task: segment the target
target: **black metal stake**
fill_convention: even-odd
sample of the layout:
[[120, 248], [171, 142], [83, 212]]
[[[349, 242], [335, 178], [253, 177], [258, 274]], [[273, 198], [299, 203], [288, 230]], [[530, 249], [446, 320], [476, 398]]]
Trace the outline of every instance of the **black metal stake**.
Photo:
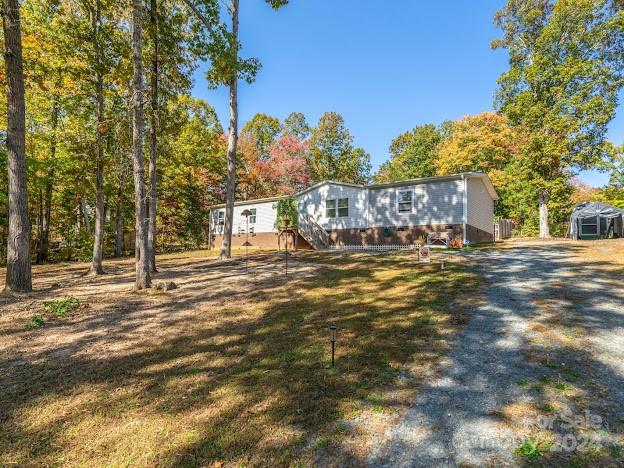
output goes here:
[[246, 260], [245, 264], [246, 268], [246, 274], [248, 274], [248, 257], [249, 237], [249, 216], [246, 216], [246, 241], [245, 245], [246, 249], [246, 256], [245, 260]]
[[331, 350], [332, 354], [331, 361], [331, 366], [334, 367], [335, 359], [335, 352], [336, 332], [337, 328], [335, 324], [333, 324], [329, 327], [331, 331], [331, 340], [330, 338], [331, 344]]
[[286, 236], [285, 251], [285, 271], [286, 277], [288, 274], [288, 239]]

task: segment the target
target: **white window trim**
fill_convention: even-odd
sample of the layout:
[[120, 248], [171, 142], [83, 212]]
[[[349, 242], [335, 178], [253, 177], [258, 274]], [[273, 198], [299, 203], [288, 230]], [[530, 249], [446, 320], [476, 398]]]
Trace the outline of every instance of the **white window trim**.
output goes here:
[[[346, 197], [342, 198], [336, 199], [336, 218], [348, 218], [349, 216], [349, 197]], [[343, 216], [339, 215], [340, 211], [339, 211], [341, 208], [344, 209], [346, 208], [347, 212], [347, 214]], [[346, 207], [340, 207], [338, 203], [342, 200], [346, 200]]]
[[[325, 202], [325, 218], [328, 219], [333, 219], [337, 217], [337, 199], [327, 199]], [[329, 216], [328, 214], [328, 210], [330, 210], [330, 209], [334, 211], [334, 216]], [[328, 207], [329, 202], [333, 202], [333, 208]]]
[[249, 224], [256, 224], [257, 220], [257, 210], [256, 208], [252, 208], [249, 210], [253, 213], [249, 216]]
[[[396, 192], [396, 209], [398, 213], [402, 215], [405, 214], [409, 214], [414, 212], [414, 190], [412, 189], [398, 189]], [[410, 210], [408, 211], [401, 211], [400, 208], [400, 204], [408, 203], [406, 202], [400, 202], [400, 193], [404, 193], [405, 192], [410, 193], [411, 195], [410, 206]]]

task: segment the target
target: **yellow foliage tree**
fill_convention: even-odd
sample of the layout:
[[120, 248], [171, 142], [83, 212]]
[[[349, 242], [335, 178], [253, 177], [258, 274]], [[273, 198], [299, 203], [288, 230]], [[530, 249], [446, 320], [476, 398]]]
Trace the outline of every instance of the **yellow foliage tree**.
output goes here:
[[473, 116], [467, 116], [457, 121], [453, 125], [450, 137], [443, 141], [440, 146], [438, 155], [435, 161], [436, 171], [438, 175], [475, 171], [482, 171], [487, 173], [497, 188], [505, 185], [505, 176], [504, 169], [519, 153], [522, 141], [521, 135], [510, 126], [507, 118], [494, 112], [486, 112]]

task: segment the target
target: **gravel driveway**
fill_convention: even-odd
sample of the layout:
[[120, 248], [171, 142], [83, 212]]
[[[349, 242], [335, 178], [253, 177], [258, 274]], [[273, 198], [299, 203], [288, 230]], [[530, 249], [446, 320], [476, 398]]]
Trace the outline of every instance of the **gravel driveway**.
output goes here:
[[[421, 389], [414, 404], [402, 420], [383, 435], [369, 461], [374, 466], [448, 466], [520, 463], [518, 448], [534, 433], [556, 435], [562, 430], [556, 423], [561, 414], [597, 414], [602, 420], [589, 430], [603, 438], [596, 456], [620, 456], [624, 419], [624, 276], [621, 266], [604, 272], [601, 265], [588, 263], [581, 269], [573, 258], [584, 248], [573, 242], [553, 242], [534, 245], [518, 245], [508, 249], [464, 253], [482, 273], [487, 283], [482, 301], [477, 303], [453, 350], [444, 361], [439, 376]], [[542, 450], [542, 459], [555, 461], [578, 456], [573, 450]]]

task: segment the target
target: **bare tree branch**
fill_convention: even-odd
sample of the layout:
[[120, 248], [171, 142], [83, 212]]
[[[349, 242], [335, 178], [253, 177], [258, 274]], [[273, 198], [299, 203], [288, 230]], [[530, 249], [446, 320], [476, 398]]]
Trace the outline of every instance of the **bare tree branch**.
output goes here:
[[183, 0], [186, 5], [192, 10], [195, 15], [205, 26], [208, 30], [210, 34], [214, 33], [213, 25], [199, 9], [195, 5], [191, 0]]

